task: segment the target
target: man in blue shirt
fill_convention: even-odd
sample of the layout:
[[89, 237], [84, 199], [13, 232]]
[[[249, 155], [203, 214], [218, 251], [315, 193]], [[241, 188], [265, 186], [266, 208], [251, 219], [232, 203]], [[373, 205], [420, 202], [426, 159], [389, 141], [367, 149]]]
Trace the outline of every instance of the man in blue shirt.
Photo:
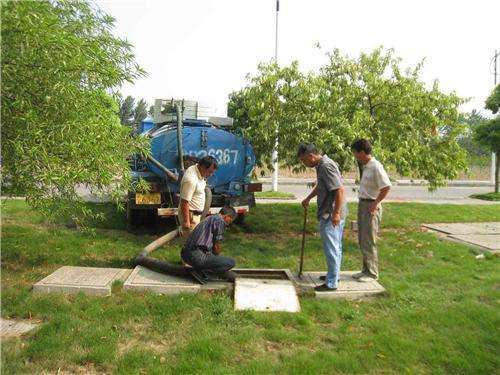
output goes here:
[[200, 283], [205, 284], [213, 274], [216, 278], [234, 281], [235, 273], [230, 271], [235, 265], [235, 261], [231, 258], [220, 255], [221, 251], [220, 243], [222, 242], [225, 228], [233, 222], [237, 215], [236, 210], [232, 207], [227, 206], [222, 208], [218, 214], [212, 215], [199, 223], [190, 234], [181, 252], [181, 257], [183, 261], [192, 267], [191, 275]]

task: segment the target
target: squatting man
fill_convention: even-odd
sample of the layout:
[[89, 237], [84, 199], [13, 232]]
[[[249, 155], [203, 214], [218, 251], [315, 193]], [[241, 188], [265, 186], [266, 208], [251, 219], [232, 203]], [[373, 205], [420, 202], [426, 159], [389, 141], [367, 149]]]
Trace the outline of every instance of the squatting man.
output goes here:
[[221, 244], [226, 227], [233, 222], [237, 215], [236, 210], [232, 207], [227, 206], [222, 208], [218, 214], [212, 215], [202, 221], [191, 231], [181, 252], [181, 257], [184, 263], [191, 266], [191, 275], [199, 282], [203, 284], [211, 280], [223, 280], [234, 281], [236, 274], [231, 270], [235, 265], [235, 261], [231, 258], [220, 255], [221, 253]]

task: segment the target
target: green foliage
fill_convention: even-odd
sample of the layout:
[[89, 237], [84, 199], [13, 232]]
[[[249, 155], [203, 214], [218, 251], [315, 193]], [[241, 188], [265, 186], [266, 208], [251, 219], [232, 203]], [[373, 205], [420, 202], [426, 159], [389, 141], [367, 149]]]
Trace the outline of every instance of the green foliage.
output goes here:
[[120, 94], [118, 94], [119, 110], [120, 124], [128, 126], [133, 126], [136, 124], [138, 124], [146, 118], [148, 114], [147, 108], [148, 104], [144, 99], [140, 99], [136, 105], [135, 100], [132, 96], [128, 96], [124, 99]]
[[486, 122], [476, 127], [474, 135], [477, 142], [478, 142], [491, 151], [496, 153], [500, 152], [500, 117], [497, 117]]
[[136, 106], [134, 110], [134, 122], [135, 124], [139, 124], [141, 122], [146, 118], [148, 114], [147, 109], [148, 104], [147, 103], [144, 99], [140, 99]]
[[[500, 177], [499, 178], [500, 170], [500, 112], [495, 118], [484, 123], [480, 126], [476, 127], [474, 137], [476, 141], [496, 154], [495, 175], [495, 193], [499, 193]], [[487, 98], [485, 107], [490, 110], [495, 114], [500, 110], [500, 85], [497, 85], [490, 96]]]
[[132, 96], [128, 96], [124, 99], [120, 96], [118, 97], [119, 103], [119, 111], [120, 123], [123, 125], [132, 126], [134, 122], [134, 114], [135, 100]]
[[460, 113], [458, 121], [466, 127], [466, 130], [463, 135], [458, 139], [458, 143], [468, 152], [469, 160], [474, 157], [489, 156], [489, 149], [478, 143], [474, 138], [474, 131], [476, 127], [488, 121], [487, 117], [482, 116], [481, 113], [476, 110], [473, 110], [469, 113]]
[[47, 214], [79, 217], [92, 214], [77, 195], [76, 186], [87, 185], [95, 194], [107, 194], [119, 200], [128, 188], [131, 180], [126, 156], [134, 152], [146, 152], [145, 140], [132, 138], [129, 129], [120, 126], [117, 102], [109, 93], [126, 81], [130, 82], [146, 73], [134, 62], [131, 44], [112, 35], [114, 19], [86, 1], [55, 1], [2, 1], [1, 17], [2, 55], [2, 81], [1, 94], [3, 179], [8, 182], [14, 191], [23, 192], [32, 205], [43, 210]]
[[500, 201], [500, 193], [490, 192], [491, 193], [477, 194], [473, 194], [469, 197], [473, 198], [490, 201]]
[[491, 94], [487, 99], [485, 103], [485, 108], [490, 110], [495, 114], [499, 111], [500, 107], [500, 84], [498, 84], [495, 88]]
[[229, 114], [235, 118], [235, 124], [243, 129], [255, 148], [259, 164], [272, 169], [271, 151], [274, 147], [275, 135], [279, 133], [279, 144], [278, 148], [281, 165], [301, 169], [295, 154], [298, 144], [302, 142], [313, 142], [338, 162], [342, 170], [351, 169], [354, 160], [349, 147], [356, 138], [365, 137], [373, 142], [375, 156], [385, 164], [393, 166], [399, 174], [428, 180], [432, 189], [443, 184], [446, 179], [454, 179], [461, 170], [466, 169], [466, 154], [456, 140], [464, 133], [464, 126], [458, 123], [458, 106], [464, 101], [453, 93], [445, 94], [440, 91], [436, 81], [430, 90], [419, 78], [422, 63], [412, 69], [400, 70], [400, 59], [394, 57], [392, 50], [385, 51], [380, 48], [354, 59], [344, 56], [337, 50], [327, 54], [329, 62], [316, 73], [303, 74], [299, 70], [297, 61], [286, 67], [280, 67], [275, 64], [261, 64], [257, 75], [248, 78], [249, 82], [245, 88], [230, 95]]

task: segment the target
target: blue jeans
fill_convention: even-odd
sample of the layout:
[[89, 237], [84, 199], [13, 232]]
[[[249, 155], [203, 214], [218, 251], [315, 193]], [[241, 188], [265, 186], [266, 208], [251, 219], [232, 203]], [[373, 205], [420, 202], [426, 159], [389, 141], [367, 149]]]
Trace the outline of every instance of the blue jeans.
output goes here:
[[181, 258], [188, 264], [192, 266], [195, 270], [199, 271], [203, 271], [210, 272], [216, 274], [222, 274], [231, 269], [235, 266], [235, 261], [231, 258], [223, 256], [215, 255], [210, 251], [208, 252], [203, 249], [199, 248], [193, 249], [183, 249], [181, 253]]
[[334, 227], [331, 220], [331, 217], [325, 219], [321, 218], [319, 224], [324, 253], [326, 258], [327, 268], [328, 269], [325, 283], [330, 288], [337, 288], [340, 275], [340, 271], [342, 258], [342, 243], [343, 231], [345, 220], [341, 220], [338, 226]]

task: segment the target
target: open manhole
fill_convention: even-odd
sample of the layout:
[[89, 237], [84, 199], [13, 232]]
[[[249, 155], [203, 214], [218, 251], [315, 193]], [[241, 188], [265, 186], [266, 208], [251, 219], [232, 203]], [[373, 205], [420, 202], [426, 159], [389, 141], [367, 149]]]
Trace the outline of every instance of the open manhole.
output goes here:
[[239, 277], [250, 279], [280, 280], [285, 280], [294, 281], [294, 277], [289, 269], [232, 269]]

